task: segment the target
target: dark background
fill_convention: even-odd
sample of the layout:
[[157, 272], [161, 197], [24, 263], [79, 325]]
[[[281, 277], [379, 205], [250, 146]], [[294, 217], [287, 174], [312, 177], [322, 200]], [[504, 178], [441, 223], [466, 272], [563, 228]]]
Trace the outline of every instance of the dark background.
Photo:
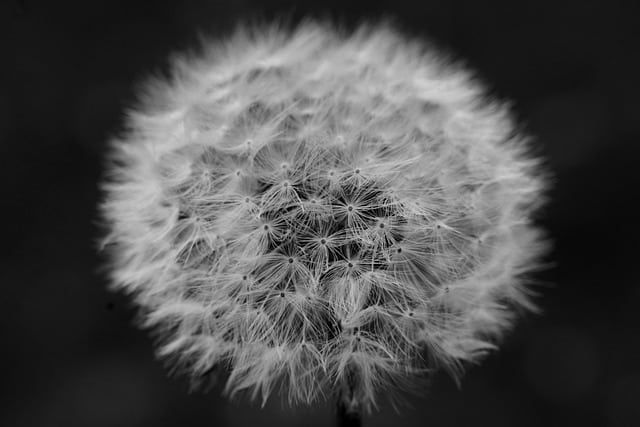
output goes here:
[[640, 11], [635, 2], [571, 0], [334, 1], [236, 0], [149, 1], [0, 1], [0, 181], [1, 185], [0, 334], [0, 426], [142, 426], [333, 425], [332, 406], [284, 411], [276, 398], [263, 410], [244, 401], [228, 402], [217, 388], [209, 393], [189, 393], [185, 378], [168, 378], [162, 363], [154, 360], [151, 338], [131, 325], [134, 312], [124, 297], [108, 293], [95, 249], [98, 187], [106, 141], [121, 128], [124, 107], [132, 101], [136, 83], [148, 73], [167, 70], [167, 54], [194, 46], [199, 31], [216, 36], [229, 32], [240, 18], [257, 17], [268, 19], [285, 11], [293, 22], [306, 15], [329, 17], [351, 26], [366, 17], [394, 17], [397, 26], [411, 36], [428, 37], [463, 58], [491, 85], [494, 94], [514, 100], [514, 110], [528, 131], [537, 136], [539, 147], [556, 179], [551, 201], [540, 220], [556, 243], [548, 259], [556, 265], [537, 276], [546, 285], [538, 302], [545, 312], [524, 318], [499, 351], [479, 366], [472, 367], [459, 388], [444, 374], [435, 376], [432, 386], [398, 414], [385, 405], [379, 413], [365, 418], [365, 426], [640, 426], [640, 285], [638, 277], [638, 155], [640, 83], [639, 38], [635, 33]]

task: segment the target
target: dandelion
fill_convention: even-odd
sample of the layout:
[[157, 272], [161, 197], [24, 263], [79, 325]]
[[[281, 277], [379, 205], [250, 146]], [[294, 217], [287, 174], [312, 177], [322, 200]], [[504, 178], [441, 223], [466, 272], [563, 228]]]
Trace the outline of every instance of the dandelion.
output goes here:
[[489, 100], [470, 73], [416, 42], [407, 40], [388, 27], [364, 26], [349, 35], [320, 24], [304, 23], [291, 33], [278, 28], [240, 30], [226, 41], [214, 43], [198, 58], [177, 59], [172, 80], [150, 83], [138, 108], [130, 112], [127, 132], [114, 142], [102, 209], [109, 231], [104, 243], [111, 249], [113, 287], [130, 293], [140, 308], [143, 325], [160, 332], [159, 352], [199, 382], [218, 365], [227, 368], [226, 391], [231, 396], [244, 392], [264, 403], [272, 392], [280, 392], [292, 403], [309, 403], [335, 393], [345, 413], [371, 412], [390, 391], [401, 390], [435, 368], [444, 368], [458, 377], [466, 363], [480, 360], [510, 325], [518, 308], [533, 308], [524, 274], [531, 271], [545, 246], [531, 218], [541, 202], [545, 181], [524, 137], [518, 134], [505, 104]]

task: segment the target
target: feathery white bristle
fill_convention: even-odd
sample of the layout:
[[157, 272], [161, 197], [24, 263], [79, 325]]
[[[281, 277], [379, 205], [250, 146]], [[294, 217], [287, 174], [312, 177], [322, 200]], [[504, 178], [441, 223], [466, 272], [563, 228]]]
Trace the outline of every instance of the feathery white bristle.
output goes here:
[[202, 58], [179, 60], [172, 82], [150, 86], [144, 103], [131, 113], [128, 133], [113, 144], [113, 162], [107, 179], [103, 215], [111, 230], [105, 242], [113, 248], [113, 286], [132, 293], [144, 310], [145, 324], [164, 332], [160, 355], [181, 361], [195, 379], [219, 364], [230, 368], [226, 389], [232, 395], [244, 390], [264, 402], [272, 391], [282, 388], [291, 402], [310, 402], [348, 384], [358, 405], [371, 410], [382, 393], [438, 364], [460, 375], [462, 362], [479, 360], [511, 322], [513, 308], [532, 308], [523, 279], [545, 247], [530, 221], [545, 185], [537, 160], [527, 155], [525, 138], [515, 133], [506, 106], [487, 100], [469, 73], [388, 29], [364, 26], [351, 35], [340, 35], [328, 26], [306, 23], [290, 34], [275, 27], [259, 31], [240, 31]]

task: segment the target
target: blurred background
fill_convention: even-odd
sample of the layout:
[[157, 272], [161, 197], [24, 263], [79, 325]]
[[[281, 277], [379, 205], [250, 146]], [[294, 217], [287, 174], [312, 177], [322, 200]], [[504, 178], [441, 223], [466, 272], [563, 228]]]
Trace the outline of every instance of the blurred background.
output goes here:
[[2, 361], [0, 425], [13, 426], [230, 426], [253, 425], [308, 426], [334, 425], [332, 405], [288, 411], [275, 398], [263, 409], [244, 401], [228, 402], [219, 391], [189, 393], [185, 378], [169, 378], [163, 364], [154, 359], [151, 338], [131, 325], [135, 312], [124, 297], [108, 292], [96, 250], [98, 189], [106, 143], [122, 126], [123, 108], [132, 102], [136, 84], [151, 72], [166, 72], [168, 54], [195, 46], [198, 33], [224, 37], [241, 18], [267, 20], [285, 13], [293, 23], [306, 16], [326, 17], [351, 27], [366, 18], [391, 17], [402, 31], [415, 37], [427, 37], [465, 60], [489, 84], [494, 95], [512, 100], [525, 130], [538, 138], [536, 143], [556, 178], [551, 202], [539, 219], [556, 243], [547, 260], [555, 265], [539, 274], [542, 314], [526, 316], [504, 342], [503, 349], [469, 371], [459, 387], [442, 373], [399, 414], [387, 406], [364, 420], [364, 426], [640, 426], [640, 282], [638, 278], [638, 210], [640, 111], [638, 2], [617, 0], [540, 0], [533, 2], [506, 0], [394, 0], [342, 1], [238, 0], [144, 1], [120, 0], [68, 1], [4, 0], [0, 1], [0, 143], [1, 221], [0, 290]]

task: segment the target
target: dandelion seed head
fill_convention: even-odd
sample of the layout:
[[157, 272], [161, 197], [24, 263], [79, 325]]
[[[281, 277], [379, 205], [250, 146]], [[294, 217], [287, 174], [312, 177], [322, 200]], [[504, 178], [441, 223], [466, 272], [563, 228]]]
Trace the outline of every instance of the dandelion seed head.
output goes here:
[[291, 33], [277, 28], [239, 31], [226, 42], [213, 42], [209, 53], [177, 61], [171, 81], [153, 83], [144, 95], [145, 101], [130, 113], [128, 131], [114, 143], [102, 210], [109, 232], [106, 241], [111, 248], [113, 287], [129, 292], [141, 308], [144, 325], [160, 331], [159, 355], [173, 360], [196, 380], [216, 366], [228, 367], [226, 390], [231, 396], [243, 391], [264, 402], [272, 392], [281, 390], [292, 403], [309, 403], [348, 383], [355, 399], [365, 410], [376, 406], [382, 393], [439, 366], [459, 376], [465, 363], [480, 360], [510, 325], [517, 308], [533, 308], [524, 275], [533, 269], [545, 246], [531, 218], [541, 203], [545, 184], [537, 159], [529, 154], [527, 138], [517, 133], [506, 106], [488, 98], [469, 72], [385, 27], [366, 26], [348, 35], [319, 24], [305, 23]]

